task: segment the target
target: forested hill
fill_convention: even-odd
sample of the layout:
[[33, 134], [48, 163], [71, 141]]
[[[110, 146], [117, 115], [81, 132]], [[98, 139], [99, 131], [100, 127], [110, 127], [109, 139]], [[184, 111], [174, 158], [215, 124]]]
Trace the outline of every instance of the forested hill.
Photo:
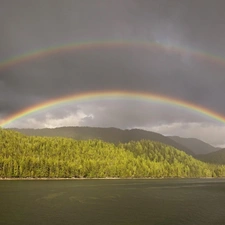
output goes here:
[[126, 143], [130, 141], [139, 141], [143, 139], [160, 142], [171, 146], [185, 152], [190, 155], [195, 155], [191, 150], [169, 138], [158, 133], [137, 129], [126, 130], [122, 130], [117, 128], [107, 128], [85, 127], [60, 127], [51, 129], [50, 128], [38, 129], [12, 129], [27, 135], [36, 136], [62, 137], [73, 138], [77, 140], [97, 139], [116, 144], [121, 143]]
[[0, 129], [0, 177], [32, 177], [37, 178], [41, 177], [56, 178], [86, 177], [91, 178], [119, 177], [123, 178], [132, 177], [149, 177], [153, 178], [170, 177], [218, 177], [225, 176], [225, 166], [210, 165], [197, 160], [183, 152], [161, 143], [144, 140], [116, 145], [98, 140], [76, 140], [67, 138], [51, 137], [42, 137], [26, 136], [14, 131]]

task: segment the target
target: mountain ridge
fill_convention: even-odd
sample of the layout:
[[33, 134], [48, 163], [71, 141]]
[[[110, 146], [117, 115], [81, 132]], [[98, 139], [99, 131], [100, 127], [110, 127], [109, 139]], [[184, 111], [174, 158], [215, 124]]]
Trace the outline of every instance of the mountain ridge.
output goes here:
[[200, 160], [208, 163], [221, 164], [225, 164], [225, 148], [224, 148], [222, 149], [221, 149], [215, 152], [207, 153], [209, 154], [200, 155], [196, 155], [196, 158]]
[[201, 154], [207, 154], [209, 153], [218, 151], [218, 148], [211, 145], [199, 139], [195, 138], [187, 138], [176, 136], [166, 136], [168, 137], [184, 146], [185, 146], [196, 154], [196, 155]]
[[143, 139], [160, 142], [169, 145], [190, 155], [195, 155], [195, 153], [186, 147], [163, 135], [155, 132], [138, 129], [127, 129], [123, 130], [118, 128], [110, 127], [106, 128], [98, 127], [87, 127], [72, 126], [68, 127], [46, 128], [34, 129], [30, 128], [26, 129], [26, 128], [21, 129], [15, 128], [11, 128], [10, 130], [18, 131], [26, 135], [32, 136], [63, 137], [72, 138], [77, 140], [98, 139], [115, 144], [124, 143], [131, 141], [139, 141]]

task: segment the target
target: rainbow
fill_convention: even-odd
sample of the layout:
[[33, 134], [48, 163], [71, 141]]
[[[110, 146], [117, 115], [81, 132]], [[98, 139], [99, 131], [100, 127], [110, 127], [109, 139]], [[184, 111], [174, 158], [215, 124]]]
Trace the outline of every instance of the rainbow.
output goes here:
[[124, 99], [139, 100], [151, 102], [163, 103], [181, 107], [201, 114], [207, 116], [223, 123], [225, 123], [225, 116], [219, 114], [210, 110], [186, 101], [181, 100], [160, 95], [142, 92], [126, 91], [117, 91], [109, 91], [87, 92], [78, 94], [74, 94], [57, 98], [34, 105], [24, 109], [16, 113], [11, 115], [3, 120], [0, 124], [1, 127], [4, 127], [9, 124], [19, 119], [32, 114], [33, 113], [56, 106], [60, 106], [60, 105], [69, 103], [74, 102], [75, 104], [81, 102], [98, 100], [111, 99]]
[[92, 49], [105, 48], [141, 48], [145, 49], [143, 50], [150, 49], [154, 49], [158, 51], [167, 51], [171, 53], [179, 54], [184, 55], [188, 54], [193, 57], [197, 58], [197, 59], [225, 66], [225, 59], [221, 57], [213, 55], [209, 53], [194, 50], [184, 47], [177, 46], [173, 46], [161, 43], [156, 42], [136, 41], [131, 41], [125, 40], [127, 41], [100, 41], [82, 42], [72, 43], [64, 45], [42, 49], [16, 56], [0, 62], [0, 72], [11, 67], [19, 64], [24, 63], [41, 58], [50, 56], [56, 54], [65, 53], [82, 50], [81, 51]]

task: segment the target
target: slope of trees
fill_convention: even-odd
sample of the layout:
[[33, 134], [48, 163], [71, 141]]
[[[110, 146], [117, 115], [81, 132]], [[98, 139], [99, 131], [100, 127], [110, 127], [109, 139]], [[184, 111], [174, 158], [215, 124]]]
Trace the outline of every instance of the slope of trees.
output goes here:
[[38, 178], [42, 177], [57, 178], [86, 177], [90, 178], [97, 177], [101, 178], [106, 177], [150, 177], [154, 178], [163, 177], [218, 177], [225, 176], [225, 167], [216, 165], [207, 164], [197, 160], [183, 152], [164, 144], [145, 140], [116, 145], [98, 140], [75, 140], [67, 138], [26, 136], [14, 131], [0, 129], [0, 177], [31, 177]]

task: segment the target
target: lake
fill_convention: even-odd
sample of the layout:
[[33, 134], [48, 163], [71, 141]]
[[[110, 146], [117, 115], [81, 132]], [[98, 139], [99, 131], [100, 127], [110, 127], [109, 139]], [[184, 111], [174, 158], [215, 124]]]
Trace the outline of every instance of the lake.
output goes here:
[[98, 224], [109, 225], [113, 224], [118, 225], [178, 225], [225, 225], [225, 179], [167, 179], [149, 180], [141, 179], [125, 180], [121, 180], [26, 180], [4, 180], [0, 181], [0, 224], [5, 225], [68, 225], [72, 224], [83, 225], [89, 224], [92, 225]]

